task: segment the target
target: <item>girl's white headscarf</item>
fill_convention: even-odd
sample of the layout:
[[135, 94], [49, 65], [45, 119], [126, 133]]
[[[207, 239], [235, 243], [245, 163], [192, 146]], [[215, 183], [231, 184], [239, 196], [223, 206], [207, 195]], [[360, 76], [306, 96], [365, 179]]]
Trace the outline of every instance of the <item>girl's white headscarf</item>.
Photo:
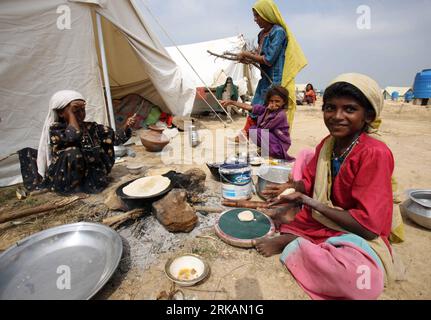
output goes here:
[[59, 120], [58, 117], [57, 111], [63, 109], [71, 102], [75, 100], [85, 100], [83, 96], [78, 92], [70, 90], [63, 90], [55, 93], [51, 98], [49, 104], [49, 109], [47, 117], [46, 117], [39, 144], [38, 151], [37, 162], [38, 172], [43, 178], [51, 162], [52, 155], [51, 154], [50, 141], [50, 137], [49, 130], [51, 125]]

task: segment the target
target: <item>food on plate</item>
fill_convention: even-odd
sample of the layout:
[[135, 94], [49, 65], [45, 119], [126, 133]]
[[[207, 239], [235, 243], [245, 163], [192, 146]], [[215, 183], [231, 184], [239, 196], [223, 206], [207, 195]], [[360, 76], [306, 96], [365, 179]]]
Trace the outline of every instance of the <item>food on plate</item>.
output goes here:
[[123, 189], [123, 193], [128, 196], [135, 197], [149, 197], [160, 193], [168, 188], [171, 182], [169, 178], [159, 175], [151, 176], [138, 179], [134, 181], [125, 187]]
[[197, 271], [193, 268], [184, 268], [180, 270], [177, 277], [180, 280], [192, 280], [196, 278], [197, 278]]

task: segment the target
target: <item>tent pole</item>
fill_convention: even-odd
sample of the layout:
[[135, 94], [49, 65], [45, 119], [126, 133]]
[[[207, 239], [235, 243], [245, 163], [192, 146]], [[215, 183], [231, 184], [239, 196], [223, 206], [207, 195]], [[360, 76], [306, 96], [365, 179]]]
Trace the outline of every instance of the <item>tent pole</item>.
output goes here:
[[101, 57], [102, 63], [103, 75], [107, 101], [109, 113], [110, 124], [112, 129], [116, 131], [115, 119], [112, 101], [110, 85], [107, 64], [106, 59], [106, 55], [103, 38], [103, 34], [101, 22], [101, 17], [96, 11], [96, 21], [98, 34], [98, 38]]

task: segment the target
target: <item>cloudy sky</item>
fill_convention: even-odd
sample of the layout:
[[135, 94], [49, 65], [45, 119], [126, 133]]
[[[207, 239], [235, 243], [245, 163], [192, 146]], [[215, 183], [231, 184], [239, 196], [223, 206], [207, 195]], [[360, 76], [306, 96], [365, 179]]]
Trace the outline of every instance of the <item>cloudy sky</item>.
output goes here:
[[[297, 76], [297, 84], [310, 82], [321, 88], [337, 75], [344, 72], [359, 72], [367, 74], [376, 79], [382, 87], [389, 86], [411, 86], [418, 71], [431, 67], [431, 0], [368, 0], [275, 0], [285, 20], [298, 39], [310, 64]], [[259, 30], [253, 19], [251, 8], [256, 0], [143, 0], [175, 42], [179, 45], [216, 39], [243, 34], [248, 38], [255, 41]], [[370, 29], [359, 29], [357, 25], [358, 19], [363, 22], [363, 14], [356, 13], [360, 5], [368, 6], [370, 10]], [[149, 14], [143, 4], [143, 13], [148, 16], [148, 20], [164, 45], [171, 46], [172, 44]]]

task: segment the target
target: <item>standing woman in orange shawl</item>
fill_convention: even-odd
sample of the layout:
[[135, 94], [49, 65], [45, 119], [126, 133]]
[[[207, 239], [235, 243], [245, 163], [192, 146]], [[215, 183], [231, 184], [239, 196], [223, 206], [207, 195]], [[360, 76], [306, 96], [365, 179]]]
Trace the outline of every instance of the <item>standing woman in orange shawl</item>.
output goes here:
[[[285, 22], [278, 8], [273, 0], [259, 0], [254, 4], [253, 9], [254, 20], [262, 30], [259, 34], [258, 38], [259, 46], [257, 52], [252, 52], [244, 51], [239, 54], [240, 61], [251, 60], [260, 64], [261, 69], [265, 72], [267, 76], [262, 73], [262, 76], [258, 84], [252, 104], [262, 104], [271, 83], [267, 77], [271, 79], [273, 85], [280, 85], [288, 90], [289, 94], [289, 100], [288, 107], [286, 112], [290, 128], [292, 127], [296, 107], [295, 94], [295, 85], [294, 80], [299, 71], [307, 65], [307, 61], [299, 44]], [[246, 125], [245, 132], [248, 129]]]

